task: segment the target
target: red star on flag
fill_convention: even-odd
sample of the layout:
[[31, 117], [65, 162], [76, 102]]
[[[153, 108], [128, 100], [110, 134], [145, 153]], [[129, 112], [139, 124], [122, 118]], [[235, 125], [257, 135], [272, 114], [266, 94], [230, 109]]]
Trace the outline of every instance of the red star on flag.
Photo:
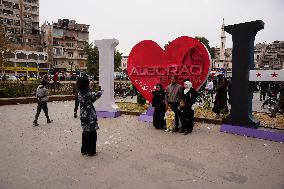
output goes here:
[[256, 75], [257, 77], [261, 77], [261, 73], [257, 73]]
[[272, 75], [271, 73], [272, 77], [277, 77], [278, 75], [278, 74], [274, 72]]

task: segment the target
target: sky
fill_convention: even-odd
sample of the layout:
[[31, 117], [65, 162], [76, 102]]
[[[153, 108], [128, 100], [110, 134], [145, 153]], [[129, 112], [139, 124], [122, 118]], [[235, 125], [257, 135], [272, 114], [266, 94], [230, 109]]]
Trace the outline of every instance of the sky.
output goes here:
[[[79, 0], [39, 0], [40, 4], [40, 23], [42, 24], [46, 21], [51, 22], [55, 22], [59, 19], [75, 19], [77, 23], [90, 25], [90, 43], [95, 40], [115, 38], [119, 40], [118, 50], [127, 56], [135, 45], [143, 40], [152, 40], [158, 43], [162, 47], [168, 42], [180, 36], [188, 36], [192, 37], [199, 36], [205, 36], [209, 41], [210, 46], [219, 47], [221, 42], [220, 41], [222, 19], [225, 18], [225, 25], [230, 25], [257, 20], [263, 20], [265, 24], [264, 30], [259, 31], [256, 37], [255, 43], [265, 42], [270, 43], [276, 40], [284, 40], [284, 0], [185, 0]], [[232, 47], [232, 42], [231, 35], [227, 33], [226, 48]]]

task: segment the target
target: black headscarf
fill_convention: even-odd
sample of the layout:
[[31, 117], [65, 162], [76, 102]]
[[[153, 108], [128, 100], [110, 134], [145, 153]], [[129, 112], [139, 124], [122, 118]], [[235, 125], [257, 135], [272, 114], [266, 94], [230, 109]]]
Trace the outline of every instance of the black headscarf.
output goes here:
[[77, 85], [78, 89], [81, 93], [85, 93], [90, 91], [89, 85], [89, 81], [87, 77], [80, 77], [78, 80]]
[[163, 88], [162, 84], [159, 84], [155, 85], [160, 87], [160, 92], [165, 93], [164, 89]]

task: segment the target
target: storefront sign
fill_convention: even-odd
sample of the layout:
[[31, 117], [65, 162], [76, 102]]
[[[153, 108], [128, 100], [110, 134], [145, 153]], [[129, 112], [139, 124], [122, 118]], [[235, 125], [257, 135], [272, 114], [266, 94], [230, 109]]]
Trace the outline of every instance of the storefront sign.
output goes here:
[[156, 42], [149, 40], [142, 41], [133, 47], [128, 59], [128, 70], [129, 78], [137, 89], [147, 100], [151, 102], [152, 96], [152, 92], [156, 84], [161, 83], [165, 89], [170, 83], [170, 76], [177, 76], [178, 83], [182, 84], [187, 79], [191, 81], [195, 89], [199, 89], [206, 80], [210, 70], [211, 63], [209, 54], [205, 46], [196, 39], [185, 36], [178, 38], [171, 42], [164, 51]]
[[38, 70], [38, 68], [34, 68], [24, 67], [2, 67], [1, 70], [8, 71], [20, 71], [21, 72], [26, 71], [37, 72]]

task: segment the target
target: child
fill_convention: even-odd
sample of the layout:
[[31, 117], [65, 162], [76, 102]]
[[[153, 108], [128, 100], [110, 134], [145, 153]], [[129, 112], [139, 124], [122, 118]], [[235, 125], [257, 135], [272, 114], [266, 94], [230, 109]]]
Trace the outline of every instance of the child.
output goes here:
[[37, 89], [36, 94], [36, 96], [38, 101], [37, 110], [37, 114], [36, 112], [34, 123], [33, 121], [34, 126], [39, 126], [38, 122], [38, 118], [41, 111], [42, 110], [43, 110], [47, 119], [47, 123], [51, 123], [53, 120], [50, 119], [48, 113], [47, 100], [48, 102], [48, 90], [46, 89], [47, 83], [47, 82], [43, 80]]
[[172, 133], [173, 129], [173, 125], [175, 117], [175, 114], [173, 110], [172, 109], [171, 105], [168, 105], [168, 109], [166, 113], [165, 114], [164, 120], [166, 120], [166, 125], [167, 129], [164, 131], [168, 132], [171, 131]]
[[188, 135], [187, 134], [192, 132], [193, 128], [193, 122], [192, 118], [195, 116], [191, 114], [195, 114], [194, 113], [190, 106], [188, 105], [186, 105], [186, 100], [182, 99], [181, 98], [180, 105], [178, 108], [180, 112], [180, 116], [182, 127], [182, 128], [184, 131], [184, 135]]

